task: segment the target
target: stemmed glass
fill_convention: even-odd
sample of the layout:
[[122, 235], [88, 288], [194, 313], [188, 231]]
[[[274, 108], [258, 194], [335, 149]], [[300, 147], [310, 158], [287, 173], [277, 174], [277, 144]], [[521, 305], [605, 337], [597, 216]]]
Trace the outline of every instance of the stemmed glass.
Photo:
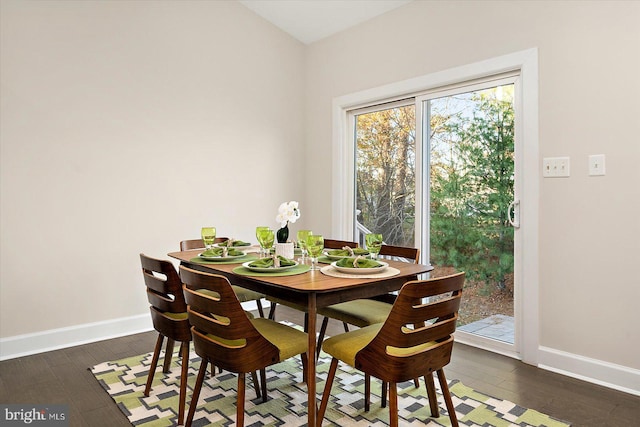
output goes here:
[[322, 235], [314, 235], [312, 234], [307, 237], [306, 244], [307, 249], [309, 254], [311, 258], [311, 270], [320, 270], [317, 264], [319, 255], [320, 256], [324, 248], [324, 240]]
[[367, 250], [370, 252], [372, 259], [377, 259], [383, 242], [382, 234], [374, 233], [370, 233], [365, 236]]
[[299, 260], [301, 264], [305, 264], [307, 252], [306, 241], [308, 237], [308, 236], [313, 234], [311, 230], [299, 230], [297, 233], [297, 238], [298, 244], [301, 250], [301, 256]]
[[275, 235], [273, 230], [268, 227], [264, 226], [256, 227], [256, 237], [260, 245], [260, 258], [268, 256], [270, 250], [273, 245], [275, 239]]
[[202, 227], [201, 232], [201, 236], [204, 243], [206, 249], [208, 250], [212, 248], [215, 241], [216, 233], [216, 228], [214, 227]]

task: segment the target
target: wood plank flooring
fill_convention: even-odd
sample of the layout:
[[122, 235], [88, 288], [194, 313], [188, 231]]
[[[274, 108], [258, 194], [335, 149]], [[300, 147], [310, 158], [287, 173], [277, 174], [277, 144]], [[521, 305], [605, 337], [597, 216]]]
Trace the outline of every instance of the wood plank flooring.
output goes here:
[[[523, 406], [541, 411], [557, 418], [572, 422], [573, 427], [623, 427], [640, 426], [640, 397], [634, 396], [539, 369], [510, 358], [460, 344], [455, 344], [452, 362], [445, 370], [448, 379], [459, 379], [465, 384], [487, 394], [515, 402]], [[70, 408], [70, 426], [107, 427], [130, 426], [126, 418], [90, 373], [89, 368], [98, 363], [153, 351], [157, 334], [149, 332], [0, 362], [0, 403], [57, 404], [68, 404]], [[288, 320], [302, 325], [303, 317], [302, 313], [280, 305], [277, 311], [277, 320]], [[342, 333], [342, 325], [331, 320], [328, 335]]]

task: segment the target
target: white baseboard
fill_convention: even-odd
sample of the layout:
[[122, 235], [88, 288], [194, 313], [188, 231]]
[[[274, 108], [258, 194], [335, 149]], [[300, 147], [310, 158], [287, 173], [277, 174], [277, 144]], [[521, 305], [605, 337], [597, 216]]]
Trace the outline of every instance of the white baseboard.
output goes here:
[[79, 325], [4, 338], [0, 338], [0, 360], [10, 359], [89, 343], [148, 331], [153, 329], [150, 314], [146, 314]]
[[[153, 330], [150, 313], [143, 314], [129, 317], [72, 326], [4, 338], [0, 338], [0, 361], [90, 343]], [[255, 301], [243, 303], [243, 308], [250, 311], [258, 309]]]
[[627, 367], [558, 350], [541, 346], [539, 349], [539, 362], [538, 367], [547, 370], [628, 393], [640, 396], [640, 370]]

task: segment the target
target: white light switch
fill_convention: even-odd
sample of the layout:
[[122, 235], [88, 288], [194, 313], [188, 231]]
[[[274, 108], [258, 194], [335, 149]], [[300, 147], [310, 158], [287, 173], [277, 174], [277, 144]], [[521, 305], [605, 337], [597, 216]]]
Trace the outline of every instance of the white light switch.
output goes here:
[[570, 177], [570, 157], [554, 157], [552, 158], [543, 158], [543, 177], [555, 178], [562, 177]]
[[605, 157], [604, 153], [599, 155], [589, 155], [589, 176], [601, 176], [605, 175]]

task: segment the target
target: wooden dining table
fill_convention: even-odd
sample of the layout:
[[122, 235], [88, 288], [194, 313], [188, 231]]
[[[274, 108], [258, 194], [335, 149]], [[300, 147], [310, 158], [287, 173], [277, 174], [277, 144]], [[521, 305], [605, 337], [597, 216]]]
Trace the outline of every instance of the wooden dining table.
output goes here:
[[316, 390], [316, 335], [317, 309], [338, 303], [357, 299], [375, 297], [400, 289], [405, 282], [416, 279], [420, 274], [431, 272], [433, 266], [390, 260], [383, 260], [399, 272], [392, 276], [373, 278], [369, 276], [347, 278], [330, 276], [318, 270], [314, 270], [294, 275], [281, 276], [276, 274], [255, 276], [236, 273], [232, 271], [241, 265], [237, 263], [202, 263], [197, 256], [203, 249], [168, 253], [168, 256], [179, 260], [181, 264], [196, 270], [225, 276], [233, 284], [299, 305], [307, 307], [308, 319], [308, 346], [307, 354], [309, 362], [307, 373], [308, 399], [308, 426], [315, 426], [317, 413]]

